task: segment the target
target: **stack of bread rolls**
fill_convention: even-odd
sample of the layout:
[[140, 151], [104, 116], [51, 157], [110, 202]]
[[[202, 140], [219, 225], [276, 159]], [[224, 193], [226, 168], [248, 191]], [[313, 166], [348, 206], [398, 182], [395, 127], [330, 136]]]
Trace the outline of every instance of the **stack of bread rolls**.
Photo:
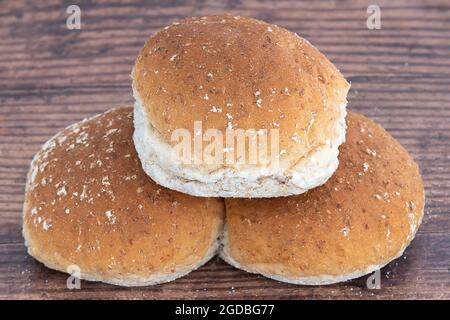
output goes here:
[[[283, 28], [254, 19], [225, 15], [186, 19], [168, 26], [148, 39], [136, 60], [132, 73], [132, 90], [135, 100], [134, 107], [116, 108], [67, 127], [48, 141], [33, 159], [27, 180], [23, 216], [23, 233], [29, 254], [50, 268], [66, 272], [76, 265], [82, 279], [127, 286], [150, 285], [174, 280], [201, 266], [217, 254], [232, 266], [284, 282], [307, 285], [329, 284], [359, 277], [377, 270], [402, 254], [414, 237], [423, 217], [424, 189], [418, 166], [404, 148], [379, 125], [360, 114], [346, 109], [349, 84], [335, 66], [306, 40]], [[246, 133], [244, 143], [233, 135], [240, 132]]]

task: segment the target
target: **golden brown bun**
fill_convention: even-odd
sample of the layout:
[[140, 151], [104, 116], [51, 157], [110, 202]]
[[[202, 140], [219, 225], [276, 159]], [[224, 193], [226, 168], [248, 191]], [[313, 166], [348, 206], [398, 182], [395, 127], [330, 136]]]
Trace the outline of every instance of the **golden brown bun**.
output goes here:
[[303, 195], [283, 198], [254, 200], [246, 199], [226, 199], [227, 222], [222, 257], [237, 267], [282, 281], [300, 284], [326, 284], [358, 277], [378, 269], [400, 255], [413, 238], [422, 219], [424, 204], [424, 189], [418, 166], [404, 148], [380, 126], [358, 113], [350, 112], [347, 121], [348, 125], [346, 142], [341, 146], [339, 168], [326, 184]]
[[[305, 164], [312, 172], [294, 167], [314, 156], [314, 152], [324, 148], [336, 150], [342, 142], [345, 131], [345, 105], [349, 84], [333, 64], [306, 40], [283, 28], [254, 19], [227, 15], [185, 19], [175, 23], [152, 36], [141, 50], [132, 72], [133, 86], [137, 105], [147, 120], [140, 125], [145, 127], [150, 126], [160, 135], [163, 141], [173, 146], [171, 135], [176, 129], [186, 128], [194, 138], [194, 121], [202, 121], [203, 132], [210, 128], [224, 131], [228, 127], [243, 129], [278, 129], [280, 134], [279, 150], [282, 169], [274, 175], [263, 190], [252, 190], [251, 181], [246, 191], [245, 181], [236, 181], [242, 188], [221, 193], [220, 189], [233, 183], [232, 179], [248, 167], [231, 164], [222, 164], [218, 166], [193, 165], [189, 168], [164, 168], [165, 160], [158, 160], [157, 151], [145, 151], [145, 144], [156, 144], [147, 137], [138, 137], [144, 145], [137, 148], [146, 171], [153, 179], [166, 186], [196, 195], [233, 196], [247, 196], [266, 197], [301, 193], [310, 188], [324, 183], [330, 176], [318, 177], [317, 170], [333, 172], [337, 167], [336, 152], [330, 152], [325, 165], [330, 168], [316, 167], [312, 164]], [[228, 177], [226, 182], [207, 178], [209, 172], [215, 173], [224, 168], [232, 168], [235, 170], [223, 174]], [[254, 176], [258, 179], [267, 179], [268, 173], [249, 172], [247, 176]], [[197, 185], [187, 185], [179, 179], [195, 182], [200, 179]], [[296, 183], [292, 177], [297, 172], [300, 177]], [[215, 187], [209, 190], [208, 184]]]
[[219, 199], [197, 198], [169, 190], [159, 186], [146, 176], [142, 170], [132, 142], [132, 108], [115, 109], [67, 128], [46, 143], [33, 160], [28, 178], [24, 208], [23, 232], [28, 248], [29, 254], [51, 268], [65, 272], [70, 265], [76, 265], [81, 269], [81, 278], [128, 286], [152, 284], [171, 280], [187, 273], [207, 261], [214, 254], [217, 247], [217, 239], [220, 234], [224, 211], [223, 204]]

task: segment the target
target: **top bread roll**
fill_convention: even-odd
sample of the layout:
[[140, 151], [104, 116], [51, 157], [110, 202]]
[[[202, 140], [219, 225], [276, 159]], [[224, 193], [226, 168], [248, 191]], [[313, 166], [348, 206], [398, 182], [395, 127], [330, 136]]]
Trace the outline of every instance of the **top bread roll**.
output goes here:
[[[136, 61], [132, 74], [135, 103], [135, 126], [134, 141], [145, 172], [157, 182], [166, 187], [197, 196], [244, 197], [272, 197], [299, 194], [326, 182], [338, 166], [338, 147], [345, 139], [346, 96], [350, 86], [334, 65], [306, 40], [283, 28], [254, 19], [226, 15], [187, 19], [175, 23], [152, 36], [143, 47]], [[239, 129], [246, 134], [245, 141], [232, 138]]]

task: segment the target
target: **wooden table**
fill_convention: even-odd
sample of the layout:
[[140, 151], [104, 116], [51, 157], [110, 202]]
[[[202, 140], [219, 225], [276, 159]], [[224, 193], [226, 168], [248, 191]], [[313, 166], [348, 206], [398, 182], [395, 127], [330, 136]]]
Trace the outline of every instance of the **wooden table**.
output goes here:
[[[241, 1], [237, 0], [199, 1], [151, 1], [147, 4], [137, 0], [117, 1], [109, 5], [101, 1], [75, 1], [81, 7], [81, 30], [67, 30], [66, 25], [66, 9], [69, 4], [55, 1], [10, 1], [0, 1], [0, 298], [138, 298], [150, 299], [169, 298], [254, 298], [293, 299], [312, 298], [329, 299], [340, 298], [401, 299], [424, 298], [450, 299], [450, 5], [449, 1], [376, 1], [381, 8], [381, 30], [370, 30], [366, 28], [367, 6], [373, 1]], [[366, 277], [346, 283], [322, 287], [308, 287], [283, 284], [237, 270], [216, 259], [186, 277], [167, 284], [141, 288], [123, 288], [97, 283], [82, 282], [82, 289], [70, 291], [66, 287], [66, 275], [46, 268], [27, 255], [21, 234], [21, 214], [26, 173], [32, 156], [48, 138], [69, 124], [112, 107], [131, 104], [130, 73], [136, 55], [148, 36], [173, 21], [186, 16], [216, 14], [225, 12], [256, 17], [284, 26], [308, 39], [330, 58], [352, 83], [348, 107], [361, 112], [382, 124], [411, 152], [419, 163], [424, 177], [427, 197], [425, 218], [418, 235], [404, 256], [383, 269], [380, 290], [366, 289]]]

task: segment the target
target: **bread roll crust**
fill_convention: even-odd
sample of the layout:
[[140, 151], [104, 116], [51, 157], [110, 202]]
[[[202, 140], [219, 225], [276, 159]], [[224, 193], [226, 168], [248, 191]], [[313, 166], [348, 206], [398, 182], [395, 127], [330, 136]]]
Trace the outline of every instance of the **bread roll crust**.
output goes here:
[[424, 199], [423, 183], [417, 165], [405, 149], [380, 126], [358, 113], [350, 112], [347, 121], [348, 125], [346, 141], [340, 148], [340, 165], [335, 174], [324, 185], [299, 196], [269, 199], [226, 199], [227, 222], [224, 244], [221, 256], [236, 267], [287, 282], [312, 285], [333, 283], [361, 276], [378, 269], [399, 256], [414, 237], [423, 217]]
[[[148, 113], [151, 124], [170, 142], [172, 130], [180, 128], [193, 129], [193, 121], [203, 121], [205, 128], [216, 128], [225, 130], [229, 122], [242, 129], [262, 129], [279, 128], [282, 133], [282, 148], [301, 145], [306, 153], [309, 149], [307, 144], [331, 138], [333, 122], [338, 117], [338, 106], [345, 102], [349, 85], [333, 64], [306, 40], [283, 28], [254, 19], [224, 15], [199, 18], [191, 18], [175, 23], [152, 36], [143, 47], [136, 61], [132, 74], [134, 87]], [[309, 143], [295, 143], [290, 137], [296, 130]], [[314, 117], [314, 125], [307, 131], [308, 126]]]
[[46, 143], [33, 160], [28, 178], [24, 207], [23, 232], [30, 255], [51, 268], [66, 272], [69, 265], [77, 265], [81, 270], [81, 278], [128, 286], [145, 285], [168, 281], [181, 276], [203, 264], [216, 253], [225, 208], [221, 200], [209, 198], [196, 198], [161, 187], [146, 176], [142, 169], [132, 141], [132, 107], [113, 110], [66, 128]]

